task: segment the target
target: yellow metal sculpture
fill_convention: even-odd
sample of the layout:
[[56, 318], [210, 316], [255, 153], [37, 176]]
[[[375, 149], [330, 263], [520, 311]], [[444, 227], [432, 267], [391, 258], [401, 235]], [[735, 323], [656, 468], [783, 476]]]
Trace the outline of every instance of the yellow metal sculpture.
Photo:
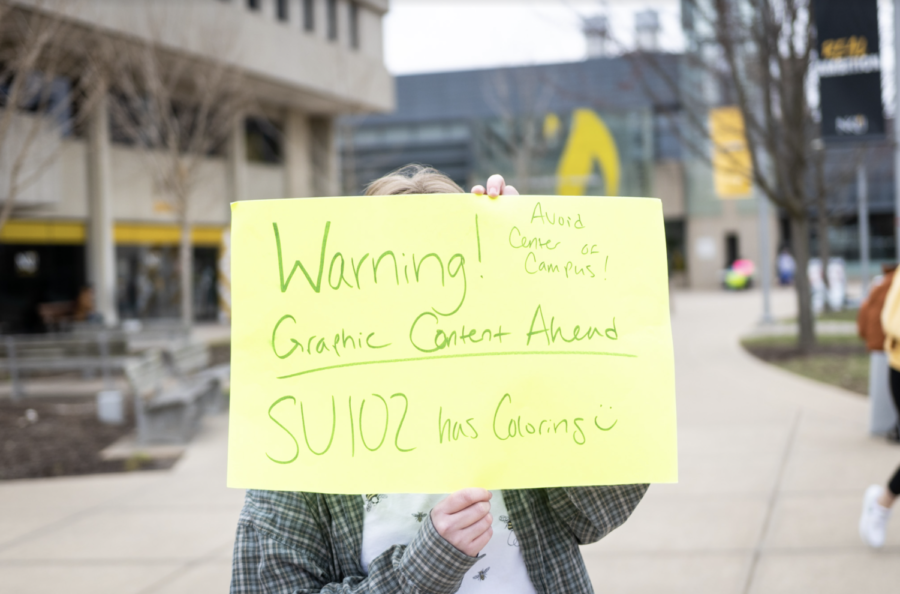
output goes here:
[[584, 108], [573, 111], [571, 130], [557, 169], [557, 195], [585, 195], [589, 179], [594, 169], [594, 162], [598, 164], [605, 186], [601, 193], [608, 196], [618, 196], [621, 171], [619, 155], [615, 140], [601, 117], [592, 110]]

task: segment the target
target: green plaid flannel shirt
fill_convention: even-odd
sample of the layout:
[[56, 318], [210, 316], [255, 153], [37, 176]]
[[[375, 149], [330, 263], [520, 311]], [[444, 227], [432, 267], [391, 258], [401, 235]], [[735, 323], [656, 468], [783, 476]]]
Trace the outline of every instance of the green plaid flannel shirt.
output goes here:
[[[236, 535], [231, 586], [231, 594], [294, 593], [449, 594], [457, 591], [466, 572], [478, 559], [468, 556], [439, 536], [429, 516], [410, 545], [394, 545], [373, 560], [366, 575], [360, 567], [365, 503], [361, 495], [330, 495], [296, 492], [252, 491], [247, 492]], [[647, 490], [648, 484], [503, 491], [504, 498], [530, 578], [538, 593], [587, 593], [593, 591], [578, 545], [596, 542], [626, 521]]]

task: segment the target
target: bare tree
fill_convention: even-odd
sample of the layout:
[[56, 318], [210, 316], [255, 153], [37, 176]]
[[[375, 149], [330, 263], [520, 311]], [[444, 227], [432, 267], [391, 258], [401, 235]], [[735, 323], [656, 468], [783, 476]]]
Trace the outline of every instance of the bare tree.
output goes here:
[[[152, 12], [152, 7], [147, 16], [148, 34], [145, 38], [112, 40], [108, 43], [104, 53], [110, 66], [110, 111], [115, 132], [142, 150], [156, 187], [162, 192], [180, 227], [179, 266], [182, 322], [187, 325], [193, 322], [193, 260], [189, 208], [201, 165], [211, 156], [224, 149], [240, 116], [249, 108], [250, 92], [235, 68], [230, 65], [232, 41], [227, 32], [208, 23], [198, 23], [190, 32], [198, 36], [204, 55], [218, 55], [219, 59], [204, 59], [200, 56], [169, 51], [163, 43], [164, 33], [171, 34], [173, 27], [166, 27], [167, 19], [176, 18], [167, 12]], [[185, 13], [176, 13], [177, 17], [184, 18]]]
[[494, 148], [510, 161], [512, 177], [515, 181], [518, 190], [524, 194], [532, 193], [535, 189], [536, 162], [544, 156], [547, 150], [544, 134], [544, 122], [554, 95], [554, 88], [544, 83], [535, 69], [519, 68], [497, 71], [486, 78], [484, 91], [487, 102], [498, 115], [501, 129], [496, 133], [488, 136]]
[[[814, 143], [820, 136], [814, 121], [815, 111], [807, 92], [816, 39], [811, 0], [685, 0], [683, 7], [694, 31], [709, 30], [709, 43], [699, 43], [686, 53], [684, 69], [702, 74], [698, 80], [684, 81], [684, 77], [664, 72], [651, 59], [640, 62], [679, 90], [686, 108], [681, 113], [688, 137], [702, 138], [701, 142], [686, 142], [688, 150], [704, 153], [704, 143], [710, 143], [704, 114], [714, 105], [737, 104], [743, 117], [744, 134], [751, 161], [750, 177], [754, 186], [787, 215], [790, 224], [792, 248], [799, 272], [795, 281], [799, 316], [798, 345], [801, 352], [810, 352], [816, 341], [809, 279], [805, 273], [810, 257], [810, 233], [818, 196], [808, 177], [813, 162]], [[705, 84], [711, 82], [717, 86], [717, 97], [710, 101]]]
[[[824, 142], [816, 138], [812, 144], [810, 179], [808, 183], [813, 192], [817, 246], [817, 256], [822, 263], [823, 271], [822, 280], [826, 290], [830, 287], [827, 271], [827, 265], [831, 258], [831, 246], [829, 238], [829, 229], [846, 217], [852, 206], [850, 195], [846, 193], [842, 196], [836, 196], [835, 188], [845, 188], [856, 179], [859, 164], [872, 159], [866, 148], [854, 147], [839, 163], [828, 162]], [[830, 300], [824, 299], [824, 307], [826, 311], [831, 311]]]
[[79, 126], [100, 96], [100, 87], [97, 83], [97, 64], [85, 51], [91, 46], [90, 33], [78, 28], [66, 19], [66, 14], [75, 8], [75, 2], [51, 2], [37, 1], [27, 8], [11, 1], [0, 1], [0, 134], [0, 172], [5, 187], [1, 187], [0, 231], [10, 219], [23, 193], [36, 183], [58, 157], [62, 146], [61, 139], [67, 132]]
[[[805, 273], [810, 257], [810, 207], [816, 199], [807, 182], [811, 144], [816, 134], [807, 93], [807, 79], [816, 38], [811, 0], [748, 0], [746, 8], [730, 0], [713, 0], [709, 18], [722, 51], [727, 79], [732, 85], [745, 122], [745, 135], [751, 159], [754, 183], [766, 197], [783, 210], [789, 218], [793, 251], [800, 273], [796, 277], [799, 330], [798, 345], [801, 352], [810, 352], [816, 341], [809, 279]], [[698, 11], [702, 10], [697, 0], [691, 0]]]

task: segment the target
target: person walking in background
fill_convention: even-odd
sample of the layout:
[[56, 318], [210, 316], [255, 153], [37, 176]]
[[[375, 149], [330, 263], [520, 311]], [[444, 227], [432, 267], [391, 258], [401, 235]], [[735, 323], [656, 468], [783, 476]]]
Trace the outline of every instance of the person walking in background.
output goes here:
[[870, 432], [874, 434], [885, 434], [897, 436], [897, 411], [889, 393], [889, 370], [885, 347], [885, 333], [882, 327], [881, 317], [886, 298], [893, 281], [896, 265], [886, 265], [882, 266], [883, 275], [882, 280], [871, 289], [867, 298], [860, 307], [857, 319], [859, 337], [863, 339], [870, 354], [869, 379], [870, 413]]
[[[884, 348], [888, 361], [890, 387], [895, 407], [895, 411], [900, 412], [900, 275], [894, 274], [881, 312], [881, 325], [885, 335]], [[900, 441], [900, 432], [896, 423], [894, 429], [887, 437], [892, 441], [896, 442]]]
[[861, 536], [864, 542], [872, 548], [881, 548], [884, 544], [892, 507], [900, 493], [900, 468], [899, 466], [886, 488], [880, 485], [871, 485], [866, 491], [864, 496], [863, 509], [859, 527]]
[[783, 286], [789, 285], [792, 283], [796, 268], [795, 260], [786, 247], [783, 247], [780, 252], [777, 259], [777, 269], [779, 281], [779, 284]]
[[[874, 548], [883, 547], [892, 506], [900, 493], [900, 467], [898, 467], [886, 488], [879, 485], [871, 485], [864, 494], [862, 515], [859, 524], [860, 536], [865, 543]], [[881, 312], [881, 325], [885, 336], [884, 349], [887, 355], [890, 372], [890, 385], [895, 405], [900, 411], [900, 276], [893, 273]], [[869, 300], [873, 299], [877, 286]]]

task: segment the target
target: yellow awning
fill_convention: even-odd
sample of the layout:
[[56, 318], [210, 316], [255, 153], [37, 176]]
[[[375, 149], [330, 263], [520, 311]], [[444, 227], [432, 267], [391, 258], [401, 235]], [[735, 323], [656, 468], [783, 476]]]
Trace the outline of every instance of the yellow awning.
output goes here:
[[[0, 243], [13, 244], [52, 245], [83, 245], [86, 241], [86, 224], [78, 221], [38, 220], [11, 220], [0, 231]], [[117, 245], [178, 245], [180, 237], [180, 228], [176, 225], [170, 224], [116, 223], [114, 227], [114, 240]], [[216, 247], [221, 244], [222, 233], [225, 227], [215, 226], [193, 226], [192, 231], [192, 244], [196, 246], [207, 246]]]

